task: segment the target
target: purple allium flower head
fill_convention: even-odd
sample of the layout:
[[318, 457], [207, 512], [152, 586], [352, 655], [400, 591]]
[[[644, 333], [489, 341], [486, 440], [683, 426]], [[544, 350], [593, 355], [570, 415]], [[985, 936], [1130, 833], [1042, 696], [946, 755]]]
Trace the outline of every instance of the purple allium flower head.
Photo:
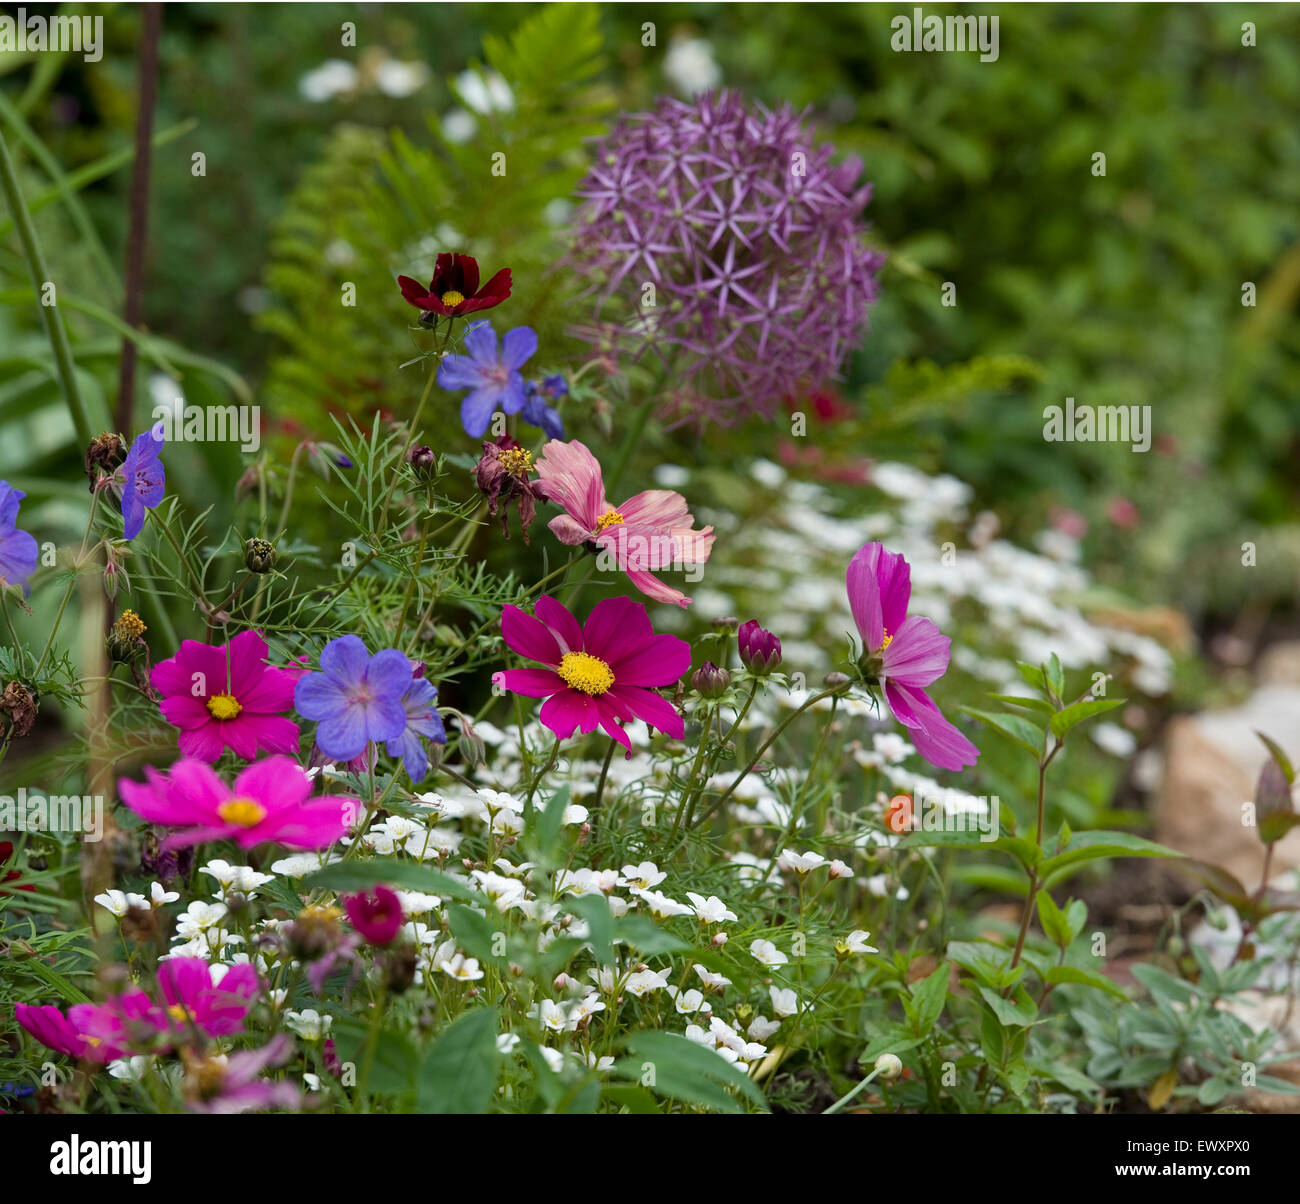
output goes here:
[[132, 444], [118, 475], [118, 482], [121, 486], [121, 506], [124, 522], [124, 538], [131, 541], [138, 536], [143, 526], [146, 510], [155, 508], [161, 503], [165, 492], [165, 471], [160, 458], [164, 440], [160, 424], [138, 435]]
[[26, 495], [23, 491], [14, 488], [7, 482], [0, 479], [0, 589], [16, 584], [21, 586], [26, 597], [30, 594], [29, 581], [38, 564], [38, 544], [30, 533], [16, 528], [19, 504]]
[[[871, 186], [857, 187], [862, 164], [854, 158], [832, 166], [832, 147], [815, 145], [802, 115], [787, 106], [774, 112], [724, 91], [688, 102], [662, 98], [653, 112], [628, 117], [595, 147], [595, 163], [578, 192], [586, 200], [575, 235], [575, 267], [605, 300], [618, 296], [621, 313], [630, 304], [644, 318], [615, 345], [653, 348], [673, 360], [684, 376], [675, 401], [682, 418], [731, 421], [756, 413], [769, 414], [800, 386], [816, 386], [835, 376], [863, 333], [884, 255], [863, 245], [863, 216]], [[640, 310], [644, 285], [655, 286], [655, 308]], [[608, 325], [586, 337], [612, 334]]]
[[494, 411], [499, 410], [507, 414], [517, 413], [525, 404], [525, 385], [519, 369], [536, 352], [538, 345], [536, 333], [530, 327], [517, 327], [506, 333], [499, 352], [495, 330], [487, 321], [479, 321], [469, 327], [464, 339], [465, 354], [446, 355], [438, 369], [437, 382], [441, 388], [451, 391], [470, 389], [461, 406], [461, 420], [466, 433], [475, 438], [481, 438], [487, 429]]
[[371, 655], [357, 635], [347, 635], [328, 642], [320, 657], [321, 672], [304, 673], [295, 686], [295, 707], [305, 718], [319, 721], [316, 740], [322, 752], [337, 761], [347, 761], [364, 753], [369, 742], [403, 740], [409, 719], [404, 700], [412, 681], [410, 661], [399, 650], [387, 649]]

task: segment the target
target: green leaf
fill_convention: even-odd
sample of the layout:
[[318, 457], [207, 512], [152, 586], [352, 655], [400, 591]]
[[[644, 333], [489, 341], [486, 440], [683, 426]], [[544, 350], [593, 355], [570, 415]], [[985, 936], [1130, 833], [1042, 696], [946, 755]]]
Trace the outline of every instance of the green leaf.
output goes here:
[[481, 903], [488, 902], [485, 898], [465, 884], [438, 870], [414, 862], [383, 858], [373, 858], [366, 860], [344, 861], [325, 866], [302, 879], [302, 886], [313, 889], [324, 889], [337, 892], [368, 890], [381, 885]]
[[766, 1100], [756, 1084], [713, 1051], [675, 1034], [647, 1030], [632, 1033], [622, 1043], [630, 1055], [616, 1063], [611, 1072], [620, 1077], [636, 1081], [657, 1094], [719, 1112], [738, 1113], [744, 1111], [736, 1099], [724, 1089], [729, 1087], [737, 1090], [759, 1109], [767, 1110]]
[[1077, 724], [1097, 714], [1110, 710], [1123, 704], [1127, 700], [1121, 699], [1098, 699], [1078, 702], [1066, 707], [1052, 716], [1050, 722], [1051, 731], [1059, 738]]
[[988, 712], [964, 706], [960, 709], [1019, 744], [1032, 754], [1036, 761], [1041, 754], [1043, 746], [1043, 731], [1027, 719], [1018, 715]]
[[1288, 785], [1295, 785], [1295, 771], [1289, 759], [1277, 743], [1261, 732], [1256, 731], [1256, 735], [1268, 748], [1274, 760], [1282, 771], [1286, 779]]
[[1037, 1016], [1037, 1007], [1023, 987], [1018, 987], [1011, 999], [1005, 998], [996, 991], [988, 987], [981, 986], [978, 991], [1000, 1023], [1008, 1027], [1023, 1027], [1033, 1023]]
[[533, 827], [531, 845], [540, 854], [549, 854], [554, 848], [561, 828], [564, 812], [570, 802], [570, 789], [567, 784], [562, 786], [551, 796], [544, 810], [536, 809], [530, 819]]
[[498, 939], [503, 930], [493, 924], [490, 919], [471, 908], [460, 904], [452, 904], [445, 909], [452, 933], [458, 945], [470, 956], [487, 963], [503, 968], [508, 965], [507, 956], [493, 952]]
[[1050, 715], [1055, 714], [1055, 710], [1051, 704], [1044, 699], [1026, 696], [999, 694], [989, 694], [990, 698], [1003, 703], [1028, 709], [1039, 711]]
[[1127, 1002], [1129, 998], [1118, 985], [1100, 973], [1073, 966], [1064, 965], [1051, 968], [1046, 977], [1046, 981], [1049, 985], [1074, 984], [1088, 986], [1104, 991]]
[[1047, 890], [1040, 890], [1036, 897], [1037, 910], [1042, 929], [1052, 942], [1062, 949], [1067, 948], [1072, 938], [1068, 922], [1065, 915], [1052, 899]]
[[417, 1083], [417, 1108], [420, 1113], [444, 1115], [480, 1115], [488, 1112], [494, 1099], [499, 1062], [496, 1044], [499, 1017], [494, 1007], [475, 1007], [454, 1021], [431, 1046], [419, 1068]]
[[1044, 667], [1044, 671], [1047, 684], [1058, 699], [1064, 698], [1065, 689], [1065, 679], [1063, 669], [1058, 654], [1052, 653], [1048, 662]]
[[[385, 1028], [378, 1035], [366, 1085], [367, 1090], [386, 1095], [404, 1095], [412, 1090], [419, 1059], [416, 1048], [409, 1039], [402, 1034]], [[368, 1026], [356, 1018], [339, 1018], [333, 1026], [340, 1060], [353, 1063], [358, 1069], [364, 1064], [369, 1036]]]
[[610, 965], [614, 962], [613, 943], [615, 930], [614, 919], [608, 901], [602, 894], [584, 894], [565, 900], [565, 906], [586, 921], [589, 931], [588, 941], [597, 960], [602, 965]]
[[1028, 684], [1041, 691], [1046, 689], [1046, 678], [1042, 668], [1022, 661], [1017, 661], [1016, 665], [1023, 678]]
[[950, 970], [949, 963], [943, 962], [926, 978], [911, 987], [913, 1025], [916, 1036], [923, 1038], [931, 1031], [942, 1013], [946, 1001]]
[[1068, 869], [1090, 861], [1115, 857], [1153, 857], [1182, 858], [1184, 854], [1128, 833], [1100, 830], [1076, 833], [1069, 847], [1063, 852], [1042, 861], [1038, 867], [1040, 880], [1044, 886], [1050, 885], [1053, 877]]

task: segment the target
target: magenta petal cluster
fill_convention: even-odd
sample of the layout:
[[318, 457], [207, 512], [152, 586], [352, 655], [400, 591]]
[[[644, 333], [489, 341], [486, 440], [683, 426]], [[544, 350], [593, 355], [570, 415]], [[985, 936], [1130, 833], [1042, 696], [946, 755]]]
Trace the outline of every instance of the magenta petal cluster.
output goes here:
[[497, 672], [493, 683], [525, 696], [547, 698], [540, 711], [540, 720], [561, 740], [579, 730], [586, 734], [600, 726], [631, 753], [631, 742], [622, 724], [637, 718], [677, 739], [685, 735], [682, 717], [654, 688], [673, 685], [690, 665], [690, 645], [673, 635], [655, 633], [643, 605], [625, 597], [602, 600], [593, 608], [585, 627], [558, 601], [543, 595], [535, 605], [535, 619], [513, 605], [503, 608], [502, 635], [510, 649], [545, 666]]
[[566, 511], [547, 524], [561, 542], [573, 546], [591, 544], [608, 555], [636, 588], [654, 600], [687, 607], [692, 600], [654, 575], [655, 571], [703, 564], [709, 558], [714, 540], [712, 526], [696, 531], [685, 499], [673, 490], [647, 490], [614, 507], [607, 501], [600, 464], [583, 442], [551, 440], [543, 448], [537, 463], [537, 492]]
[[287, 756], [265, 758], [244, 769], [231, 787], [207, 764], [191, 757], [178, 760], [165, 775], [146, 765], [146, 784], [123, 779], [118, 784], [125, 804], [149, 823], [180, 829], [164, 840], [164, 849], [228, 839], [247, 849], [271, 840], [299, 850], [316, 850], [327, 847], [346, 832], [358, 800], [347, 796], [322, 796], [310, 799], [312, 781], [298, 764]]
[[182, 755], [214, 763], [226, 747], [245, 760], [252, 760], [261, 752], [296, 754], [299, 742], [300, 727], [283, 715], [293, 706], [295, 685], [303, 670], [268, 666], [268, 645], [259, 633], [245, 630], [224, 645], [211, 645], [192, 640], [183, 641], [175, 656], [154, 666], [150, 682], [163, 696], [160, 708], [165, 719], [180, 729], [179, 746]]
[[191, 1101], [187, 1107], [194, 1113], [227, 1115], [266, 1109], [294, 1109], [302, 1104], [302, 1093], [290, 1082], [267, 1080], [260, 1077], [263, 1071], [283, 1064], [293, 1053], [293, 1042], [282, 1032], [260, 1049], [239, 1051], [229, 1055], [220, 1069], [219, 1080], [201, 1099]]
[[768, 415], [801, 384], [814, 387], [837, 375], [845, 358], [861, 341], [884, 256], [865, 245], [862, 215], [870, 197], [870, 185], [858, 186], [862, 167], [856, 158], [832, 165], [833, 148], [816, 144], [801, 115], [788, 106], [774, 112], [726, 91], [687, 102], [662, 98], [652, 112], [629, 117], [595, 145], [594, 165], [578, 191], [586, 200], [574, 237], [576, 268], [619, 316], [595, 332], [621, 346], [620, 325], [630, 307], [639, 313], [646, 284], [655, 286], [654, 308], [637, 338], [674, 357], [688, 379], [680, 404], [697, 420], [734, 420], [755, 412]]
[[909, 728], [917, 751], [934, 765], [954, 771], [976, 763], [979, 750], [946, 718], [925, 691], [946, 672], [949, 661], [950, 640], [927, 618], [906, 615], [910, 597], [910, 568], [906, 559], [875, 542], [864, 545], [854, 556], [847, 571], [847, 588], [851, 610], [864, 645], [863, 659], [871, 675], [883, 680], [887, 702], [898, 721]]
[[102, 1004], [76, 1004], [65, 1017], [56, 1007], [15, 1006], [15, 1016], [21, 1026], [52, 1050], [103, 1064], [135, 1052], [163, 1053], [193, 1036], [220, 1037], [241, 1033], [246, 1015], [261, 987], [257, 972], [249, 963], [219, 970], [200, 958], [165, 959], [158, 968], [156, 997], [140, 987], [132, 987]]

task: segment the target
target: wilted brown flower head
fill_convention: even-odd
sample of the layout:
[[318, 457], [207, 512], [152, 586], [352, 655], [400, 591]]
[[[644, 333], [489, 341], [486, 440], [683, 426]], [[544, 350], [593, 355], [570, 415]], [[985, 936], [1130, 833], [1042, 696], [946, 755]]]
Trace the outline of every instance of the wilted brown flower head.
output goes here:
[[93, 439], [88, 446], [84, 458], [85, 469], [92, 493], [100, 478], [104, 476], [111, 477], [124, 461], [126, 456], [126, 448], [122, 439], [116, 433], [104, 432]]
[[516, 503], [524, 542], [529, 543], [528, 528], [535, 519], [537, 500], [544, 497], [530, 477], [533, 467], [531, 453], [507, 434], [493, 441], [484, 441], [483, 454], [475, 469], [475, 477], [478, 487], [488, 501], [490, 515], [495, 516], [500, 512], [503, 532], [509, 539], [508, 506], [512, 498]]
[[36, 701], [28, 688], [18, 681], [10, 681], [0, 696], [0, 713], [7, 717], [9, 722], [9, 735], [11, 739], [20, 739], [28, 735], [34, 725], [38, 709]]

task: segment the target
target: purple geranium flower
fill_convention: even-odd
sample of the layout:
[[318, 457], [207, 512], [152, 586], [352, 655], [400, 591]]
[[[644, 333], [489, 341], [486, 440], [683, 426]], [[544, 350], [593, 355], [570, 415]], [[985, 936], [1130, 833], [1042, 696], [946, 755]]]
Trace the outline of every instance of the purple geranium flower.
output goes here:
[[294, 701], [297, 711], [307, 719], [319, 721], [315, 742], [326, 755], [337, 761], [348, 761], [362, 754], [369, 743], [402, 739], [409, 719], [402, 700], [411, 683], [411, 663], [402, 652], [390, 648], [371, 655], [359, 637], [348, 635], [327, 643], [320, 657], [321, 671], [304, 674], [295, 687]]
[[159, 505], [165, 493], [165, 472], [160, 457], [164, 440], [160, 425], [139, 435], [134, 441], [116, 478], [121, 488], [121, 506], [124, 522], [124, 538], [132, 541], [142, 530], [146, 511]]
[[7, 481], [0, 480], [0, 590], [10, 585], [21, 585], [25, 597], [30, 594], [29, 580], [38, 563], [38, 546], [33, 536], [27, 532], [16, 528], [19, 504], [26, 495], [23, 491], [15, 489]]
[[413, 782], [421, 781], [428, 772], [429, 758], [421, 737], [445, 744], [446, 736], [444, 725], [434, 705], [437, 697], [437, 688], [424, 677], [413, 677], [401, 700], [406, 716], [406, 727], [400, 735], [387, 741], [387, 750], [390, 756], [402, 758], [409, 776]]
[[525, 386], [519, 369], [536, 352], [538, 345], [536, 333], [530, 327], [518, 327], [506, 333], [499, 353], [496, 334], [489, 322], [481, 321], [470, 326], [464, 338], [465, 355], [446, 355], [438, 369], [437, 384], [450, 391], [465, 389], [471, 390], [461, 404], [461, 420], [466, 433], [478, 439], [486, 432], [494, 410], [513, 415], [522, 409], [526, 401]]

